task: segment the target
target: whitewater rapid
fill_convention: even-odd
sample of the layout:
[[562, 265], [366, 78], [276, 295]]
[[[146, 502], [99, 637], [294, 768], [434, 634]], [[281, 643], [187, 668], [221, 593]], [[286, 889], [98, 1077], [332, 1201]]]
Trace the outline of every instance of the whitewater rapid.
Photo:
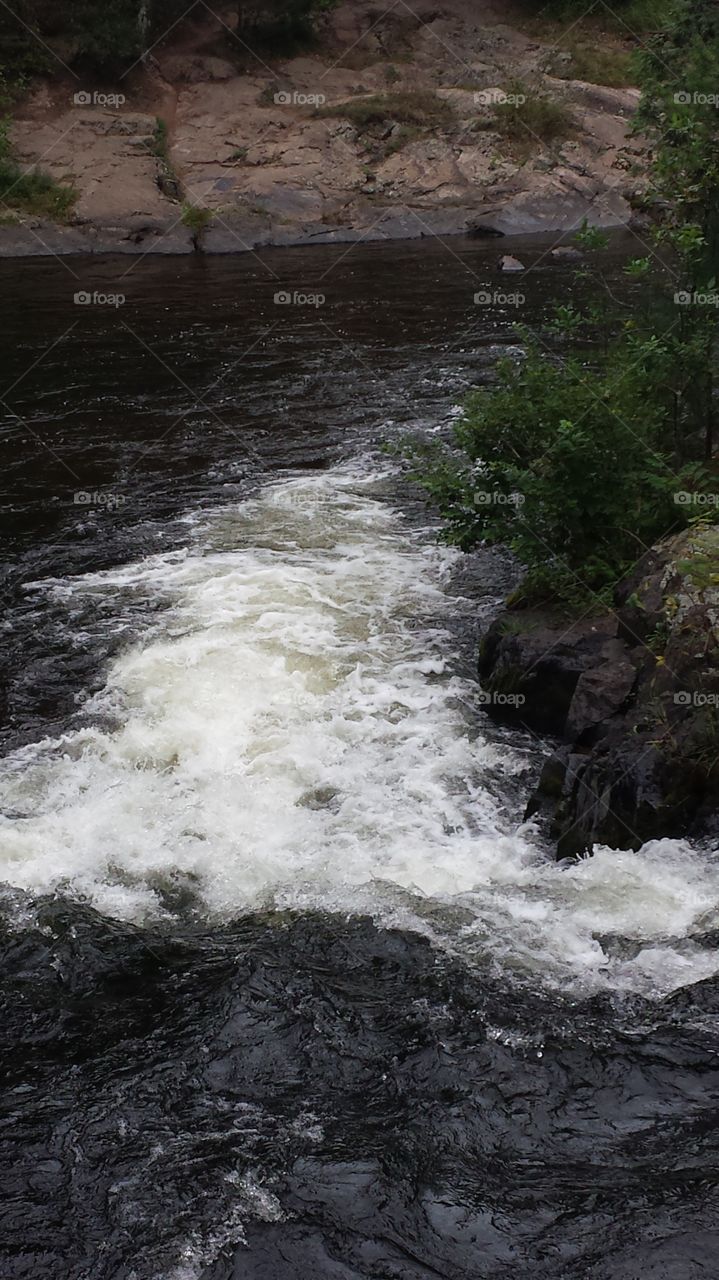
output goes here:
[[371, 913], [380, 923], [421, 929], [441, 945], [554, 984], [660, 993], [719, 971], [719, 956], [692, 941], [719, 921], [719, 864], [682, 841], [658, 840], [637, 853], [602, 850], [576, 865], [556, 865], [531, 825], [522, 823], [519, 778], [527, 769], [527, 746], [510, 747], [488, 733], [475, 682], [456, 675], [456, 642], [445, 624], [452, 611], [467, 607], [450, 589], [457, 553], [436, 545], [376, 495], [377, 476], [340, 466], [319, 476], [274, 484], [243, 505], [187, 518], [188, 546], [116, 570], [36, 584], [35, 590], [61, 601], [146, 601], [153, 613], [145, 631], [109, 667], [104, 686], [78, 712], [78, 726], [59, 738], [28, 745], [0, 761], [0, 879], [34, 895], [56, 891], [88, 901], [103, 914], [141, 924], [187, 909], [211, 920], [226, 920], [251, 910], [277, 907]]

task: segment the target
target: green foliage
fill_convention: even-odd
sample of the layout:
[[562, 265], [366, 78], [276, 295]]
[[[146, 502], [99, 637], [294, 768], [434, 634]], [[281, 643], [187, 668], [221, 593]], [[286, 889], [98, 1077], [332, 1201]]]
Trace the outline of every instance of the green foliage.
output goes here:
[[151, 141], [147, 145], [150, 152], [158, 160], [158, 170], [157, 179], [160, 189], [167, 198], [177, 201], [181, 199], [182, 193], [182, 184], [178, 175], [173, 166], [170, 150], [168, 128], [164, 119], [157, 117], [155, 127]]
[[672, 23], [649, 42], [640, 59], [644, 92], [636, 126], [656, 137], [653, 177], [662, 212], [655, 235], [678, 256], [682, 277], [675, 284], [675, 301], [685, 296], [690, 302], [679, 307], [674, 341], [679, 383], [679, 429], [703, 432], [705, 459], [713, 457], [715, 439], [718, 308], [700, 300], [715, 295], [719, 273], [719, 8], [710, 0], [677, 0]]
[[719, 272], [719, 8], [710, 0], [678, 0], [673, 24], [650, 42], [639, 58], [644, 92], [636, 127], [656, 134], [658, 141], [652, 174], [661, 195], [669, 202], [660, 232], [686, 260], [694, 289], [710, 283]]
[[9, 8], [0, 7], [0, 110], [8, 109], [34, 76], [48, 69], [50, 55], [33, 34], [37, 27], [29, 0], [19, 0]]
[[[625, 274], [649, 297], [659, 297], [647, 314], [641, 297], [631, 305], [629, 318], [619, 319], [622, 308], [601, 276], [595, 280], [598, 302], [580, 312], [572, 303], [559, 307], [549, 328], [555, 342], [570, 340], [575, 351], [562, 360], [525, 332], [523, 360], [500, 364], [497, 385], [471, 395], [450, 446], [413, 444], [410, 449], [417, 476], [444, 514], [446, 538], [466, 549], [486, 540], [508, 544], [528, 569], [523, 593], [584, 606], [587, 598], [609, 598], [617, 580], [652, 542], [701, 513], [704, 523], [717, 519], [715, 437], [718, 306], [716, 280], [719, 270], [719, 7], [711, 0], [677, 0], [672, 23], [649, 41], [639, 63], [644, 93], [638, 126], [654, 135], [653, 183], [660, 212], [655, 235], [671, 252], [662, 297], [650, 254], [627, 263]], [[606, 247], [606, 234], [584, 225], [576, 239], [586, 252]], [[698, 502], [689, 495], [711, 496], [712, 501]], [[585, 284], [592, 276], [586, 266], [581, 269]]]
[[[54, 70], [59, 64], [53, 53], [65, 63], [109, 76], [118, 76], [141, 57], [156, 40], [185, 17], [191, 22], [194, 6], [188, 6], [187, 0], [13, 0], [12, 5], [0, 5], [0, 107], [6, 104], [36, 74]], [[333, 0], [264, 0], [237, 4], [237, 33], [247, 46], [266, 48], [270, 53], [283, 54], [311, 38], [317, 18], [332, 5]], [[230, 36], [236, 49], [242, 47]]]
[[98, 5], [94, 0], [76, 0], [68, 6], [68, 28], [75, 41], [75, 58], [90, 64], [94, 67], [111, 70], [120, 69], [140, 56], [148, 40], [148, 28], [143, 19], [143, 7], [135, 0], [116, 0], [111, 4]]
[[111, 74], [118, 73], [141, 56], [148, 46], [185, 12], [187, 5], [181, 0], [73, 0], [14, 0], [13, 5], [0, 8], [0, 84], [22, 87], [33, 75], [57, 69], [62, 62], [86, 67], [91, 70]]
[[77, 193], [72, 187], [60, 185], [46, 172], [35, 169], [24, 172], [13, 157], [8, 136], [8, 121], [0, 121], [0, 208], [48, 217], [57, 221], [65, 221], [77, 198]]
[[597, 11], [582, 0], [534, 0], [525, 0], [524, 8], [528, 17], [540, 16], [543, 22], [575, 23], [581, 30], [600, 25], [600, 29], [640, 35], [662, 29], [669, 22], [672, 8], [672, 0], [615, 0], [611, 6], [603, 5]]
[[624, 267], [625, 274], [634, 279], [642, 279], [649, 275], [651, 268], [651, 259], [647, 257], [633, 259], [628, 263]]
[[238, 18], [237, 35], [253, 49], [262, 48], [275, 55], [287, 56], [313, 40], [316, 23], [321, 14], [334, 7], [336, 0], [243, 0], [239, 0], [237, 8]]
[[576, 234], [575, 239], [579, 247], [588, 250], [594, 250], [603, 249], [608, 246], [609, 240], [606, 232], [597, 227], [589, 226], [585, 217], [579, 231]]
[[149, 146], [151, 153], [164, 164], [169, 165], [169, 139], [168, 128], [165, 120], [157, 116], [151, 144]]
[[629, 32], [641, 35], [661, 30], [670, 23], [674, 0], [623, 0], [607, 12], [605, 20], [607, 25], [623, 33]]
[[205, 207], [195, 204], [185, 204], [183, 208], [181, 220], [184, 226], [191, 230], [195, 236], [199, 236], [211, 222], [213, 217], [212, 211]]
[[592, 370], [578, 355], [561, 361], [546, 353], [539, 342], [525, 334], [525, 354], [519, 363], [507, 359], [499, 366], [499, 385], [470, 395], [451, 448], [415, 445], [412, 450], [417, 477], [434, 499], [445, 519], [448, 539], [466, 550], [483, 541], [506, 543], [528, 569], [527, 590], [535, 596], [547, 594], [573, 599], [610, 588], [629, 564], [677, 519], [673, 495], [680, 486], [676, 469], [668, 465], [665, 452], [671, 436], [668, 408], [660, 393], [668, 372], [669, 350], [658, 340], [625, 333], [616, 343], [606, 364]]

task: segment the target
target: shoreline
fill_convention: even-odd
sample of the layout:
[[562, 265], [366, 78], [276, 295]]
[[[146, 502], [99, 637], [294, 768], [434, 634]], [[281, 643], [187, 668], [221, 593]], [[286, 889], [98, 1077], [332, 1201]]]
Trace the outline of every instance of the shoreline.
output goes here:
[[58, 257], [94, 257], [114, 255], [166, 257], [239, 255], [269, 248], [299, 248], [319, 246], [413, 242], [425, 239], [520, 240], [556, 236], [558, 244], [578, 231], [585, 217], [588, 224], [609, 231], [631, 230], [631, 221], [616, 216], [598, 217], [594, 206], [578, 209], [569, 201], [566, 217], [542, 219], [540, 212], [528, 217], [509, 205], [500, 210], [468, 211], [422, 210], [421, 214], [408, 207], [397, 210], [388, 209], [368, 227], [350, 226], [319, 227], [315, 224], [287, 227], [260, 225], [257, 219], [246, 222], [219, 216], [199, 234], [179, 222], [163, 227], [145, 224], [141, 227], [59, 224], [36, 219], [0, 226], [0, 260]]

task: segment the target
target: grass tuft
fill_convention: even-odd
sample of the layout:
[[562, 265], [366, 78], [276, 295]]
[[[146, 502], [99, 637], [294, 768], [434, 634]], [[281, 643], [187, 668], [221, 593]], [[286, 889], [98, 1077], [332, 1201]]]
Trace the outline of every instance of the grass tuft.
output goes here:
[[23, 171], [15, 161], [6, 157], [0, 159], [0, 207], [45, 217], [60, 222], [66, 221], [77, 199], [78, 193], [73, 187], [61, 185], [46, 172], [41, 170]]
[[579, 41], [560, 46], [571, 54], [571, 61], [567, 63], [556, 61], [552, 67], [552, 74], [559, 78], [580, 80], [593, 84], [617, 88], [632, 86], [637, 78], [634, 68], [634, 59], [632, 53], [625, 49], [594, 44]]
[[565, 103], [532, 92], [517, 82], [510, 86], [507, 96], [509, 100], [494, 105], [491, 127], [510, 142], [528, 149], [538, 142], [544, 143], [568, 137], [574, 126], [574, 119], [571, 111]]
[[401, 92], [397, 91], [379, 94], [321, 107], [316, 112], [317, 116], [346, 118], [360, 130], [390, 122], [422, 129], [451, 127], [456, 118], [455, 110], [450, 103], [440, 98], [431, 90]]

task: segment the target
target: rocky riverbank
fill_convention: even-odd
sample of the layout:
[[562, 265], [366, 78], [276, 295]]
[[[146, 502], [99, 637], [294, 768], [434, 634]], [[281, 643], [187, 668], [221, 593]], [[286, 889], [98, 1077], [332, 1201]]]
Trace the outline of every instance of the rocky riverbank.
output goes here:
[[[462, 0], [378, 9], [373, 3], [342, 3], [329, 11], [313, 52], [271, 63], [252, 55], [232, 32], [237, 6], [213, 14], [201, 5], [116, 84], [86, 84], [80, 75], [62, 74], [37, 83], [18, 106], [10, 134], [15, 153], [24, 166], [39, 166], [78, 193], [74, 209], [63, 225], [10, 207], [1, 215], [0, 255], [95, 253], [227, 253], [271, 245], [348, 242], [462, 233], [495, 234], [572, 230], [583, 221], [608, 226], [627, 222], [642, 177], [643, 147], [628, 131], [639, 94], [632, 88], [609, 88], [572, 76], [573, 55], [548, 32], [542, 39], [512, 25], [523, 13]], [[517, 145], [498, 132], [495, 107], [520, 86], [533, 97], [561, 104], [568, 123], [560, 136], [544, 140], [529, 117]]]
[[558, 857], [581, 854], [596, 844], [635, 849], [647, 840], [667, 836], [715, 834], [719, 780], [719, 529], [699, 526], [669, 538], [648, 552], [617, 591], [615, 607], [604, 615], [567, 623], [542, 611], [507, 609], [493, 622], [481, 641], [479, 667], [490, 713], [557, 740], [528, 804], [527, 816], [536, 816], [556, 844]]

